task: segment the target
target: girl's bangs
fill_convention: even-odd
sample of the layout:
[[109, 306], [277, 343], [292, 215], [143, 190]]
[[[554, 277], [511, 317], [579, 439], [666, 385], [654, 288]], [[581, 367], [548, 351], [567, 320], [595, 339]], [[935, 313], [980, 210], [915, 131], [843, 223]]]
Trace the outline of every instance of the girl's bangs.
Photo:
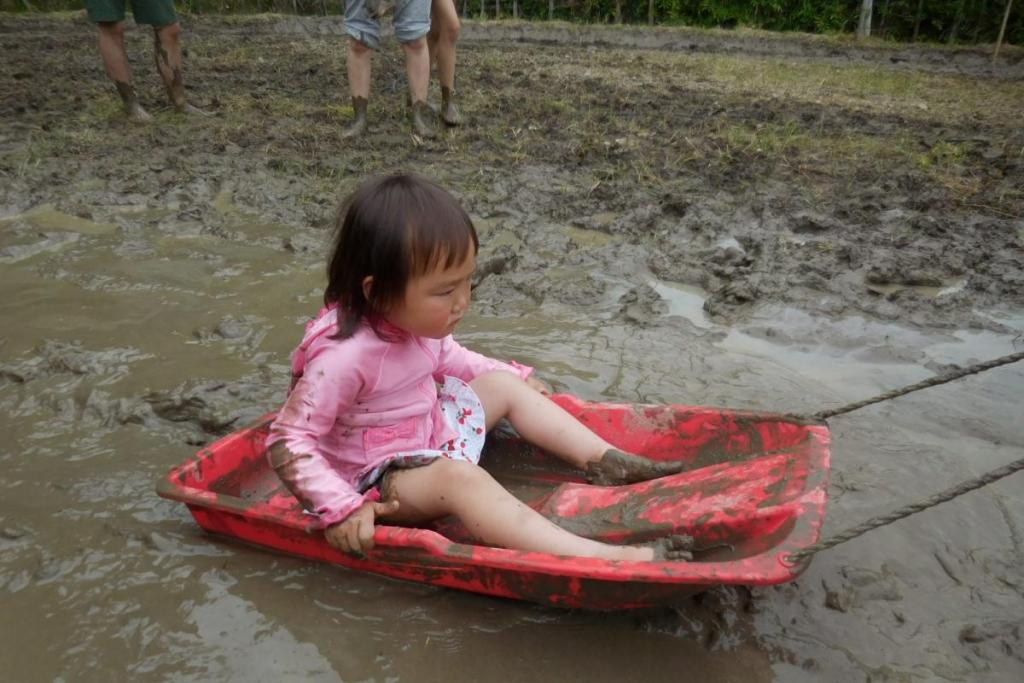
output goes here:
[[417, 276], [439, 269], [448, 269], [464, 263], [469, 256], [477, 253], [479, 245], [477, 235], [471, 220], [464, 210], [446, 193], [438, 189], [436, 195], [433, 191], [416, 213], [410, 217], [407, 226], [410, 268], [410, 275]]

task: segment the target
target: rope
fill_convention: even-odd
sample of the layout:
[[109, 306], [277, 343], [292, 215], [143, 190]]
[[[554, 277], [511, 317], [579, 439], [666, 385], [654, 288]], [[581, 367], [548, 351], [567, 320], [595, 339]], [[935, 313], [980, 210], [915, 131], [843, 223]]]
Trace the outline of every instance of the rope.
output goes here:
[[999, 480], [1024, 468], [1024, 458], [1016, 461], [939, 493], [921, 501], [900, 508], [887, 514], [877, 516], [821, 542], [814, 544], [794, 553], [786, 555], [783, 561], [791, 565], [796, 565], [818, 552], [828, 549], [857, 537], [869, 531], [902, 519]]
[[[919, 502], [902, 507], [887, 514], [877, 516], [825, 540], [783, 557], [781, 561], [791, 566], [801, 563], [815, 554], [851, 540], [876, 528], [890, 524], [984, 486], [1024, 469], [1024, 458], [948, 489]], [[952, 371], [929, 379], [833, 410], [820, 411], [813, 416], [819, 419], [825, 419], [850, 412], [869, 405], [901, 396], [912, 392], [946, 383], [960, 378], [1024, 359], [1024, 352], [1020, 352]]]
[[975, 374], [1003, 365], [1016, 362], [1024, 359], [1024, 352], [1019, 352], [950, 372], [902, 388], [893, 390], [868, 399], [849, 404], [838, 409], [821, 411], [813, 415], [821, 420], [850, 412], [869, 405], [894, 398], [919, 390], [939, 385], [970, 375]]

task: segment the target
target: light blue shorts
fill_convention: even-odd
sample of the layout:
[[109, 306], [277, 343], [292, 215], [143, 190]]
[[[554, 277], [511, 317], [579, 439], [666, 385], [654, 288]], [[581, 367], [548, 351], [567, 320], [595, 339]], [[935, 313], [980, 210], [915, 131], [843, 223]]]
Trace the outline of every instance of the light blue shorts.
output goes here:
[[[384, 0], [345, 0], [345, 27], [347, 35], [376, 51], [380, 48], [380, 24], [377, 13]], [[430, 29], [431, 0], [395, 0], [393, 20], [395, 35], [399, 42], [406, 43], [414, 41], [426, 35]]]

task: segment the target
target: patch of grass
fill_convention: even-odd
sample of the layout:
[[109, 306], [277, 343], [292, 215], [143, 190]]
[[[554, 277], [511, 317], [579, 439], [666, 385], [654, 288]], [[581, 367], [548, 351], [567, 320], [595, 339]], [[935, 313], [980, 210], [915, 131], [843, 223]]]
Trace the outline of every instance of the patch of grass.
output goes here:
[[918, 167], [923, 170], [939, 169], [948, 171], [962, 163], [966, 157], [967, 145], [940, 141], [925, 153], [917, 155], [915, 160]]
[[329, 103], [323, 107], [327, 120], [341, 124], [341, 123], [348, 124], [354, 116], [354, 110], [351, 103], [345, 104], [333, 104]]
[[257, 108], [256, 100], [250, 94], [232, 93], [223, 93], [218, 95], [218, 99], [220, 103], [220, 108], [223, 113], [228, 114], [248, 113]]
[[[617, 76], [622, 81], [634, 81], [641, 87], [652, 87], [664, 78], [657, 74], [671, 73], [679, 75], [674, 80], [685, 83], [697, 90], [760, 97], [770, 97], [816, 104], [824, 103], [871, 112], [895, 112], [918, 119], [1003, 122], [1016, 115], [1024, 98], [1024, 82], [901, 70], [882, 66], [802, 60], [786, 60], [743, 56], [703, 55], [696, 56], [653, 53], [647, 56], [656, 68]], [[630, 71], [623, 67], [617, 71]], [[610, 72], [606, 77], [615, 78]]]
[[301, 118], [306, 116], [313, 110], [304, 102], [291, 98], [278, 95], [273, 97], [266, 98], [263, 103], [270, 114], [276, 118], [289, 119]]
[[564, 99], [556, 98], [543, 100], [542, 107], [547, 110], [548, 114], [556, 116], [562, 114], [568, 113], [574, 111], [574, 106], [569, 102]]
[[882, 136], [857, 132], [847, 132], [821, 137], [816, 143], [817, 148], [823, 151], [826, 159], [840, 168], [845, 164], [853, 162], [863, 163], [872, 162], [879, 166], [879, 173], [883, 172], [884, 167], [890, 167], [907, 164], [916, 152], [917, 144], [915, 139], [904, 134], [889, 136]]
[[764, 158], [783, 157], [809, 148], [813, 141], [806, 131], [801, 130], [794, 122], [759, 124], [752, 126], [728, 122], [716, 133], [712, 133], [712, 139], [717, 138], [721, 145], [721, 150], [724, 155], [731, 157], [759, 156]]
[[982, 181], [968, 165], [969, 143], [954, 143], [946, 141], [939, 141], [926, 152], [915, 155], [913, 160], [919, 170], [924, 172], [935, 182], [946, 188], [953, 196], [962, 201], [977, 195], [982, 190]]
[[249, 68], [253, 65], [262, 61], [263, 56], [263, 52], [255, 47], [249, 46], [239, 46], [209, 58], [207, 64], [208, 68], [215, 70], [220, 70], [232, 68]]
[[[79, 127], [93, 129], [97, 126], [105, 124], [111, 121], [123, 121], [125, 117], [122, 101], [116, 96], [112, 94], [108, 96], [101, 96], [88, 99], [82, 109], [80, 109], [76, 117]], [[83, 130], [79, 133], [84, 134], [88, 131]]]
[[[16, 154], [16, 165], [23, 170], [28, 167], [50, 159], [65, 157], [70, 154], [91, 156], [103, 148], [108, 138], [107, 133], [90, 126], [75, 126], [67, 128], [59, 128], [48, 131], [38, 131], [32, 134], [28, 144]], [[119, 106], [110, 116], [123, 116]], [[81, 120], [89, 118], [83, 114], [78, 118]]]

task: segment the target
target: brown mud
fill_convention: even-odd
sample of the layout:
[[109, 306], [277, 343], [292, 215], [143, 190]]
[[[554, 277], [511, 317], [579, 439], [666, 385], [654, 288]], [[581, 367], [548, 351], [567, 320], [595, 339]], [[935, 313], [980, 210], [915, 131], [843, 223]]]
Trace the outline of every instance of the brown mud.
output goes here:
[[[434, 177], [462, 199], [480, 230], [482, 245], [475, 309], [459, 333], [479, 351], [529, 362], [557, 389], [592, 399], [707, 404], [808, 414], [1020, 348], [1024, 328], [1024, 90], [1016, 51], [994, 70], [961, 55], [941, 69], [926, 59], [817, 54], [801, 39], [762, 38], [775, 49], [714, 48], [714, 33], [684, 51], [582, 42], [554, 47], [506, 35], [465, 42], [459, 53], [459, 97], [466, 124], [430, 142], [409, 137], [401, 56], [392, 41], [375, 60], [368, 133], [360, 142], [341, 141], [350, 117], [341, 42], [330, 20], [299, 32], [280, 19], [192, 19], [183, 25], [188, 98], [216, 116], [187, 118], [170, 111], [143, 29], [127, 32], [138, 98], [155, 121], [130, 126], [98, 59], [94, 29], [82, 20], [0, 18], [0, 422], [5, 437], [0, 452], [0, 669], [9, 680], [451, 680], [677, 680], [699, 670], [706, 680], [1020, 680], [1024, 675], [1024, 493], [1014, 477], [822, 554], [798, 581], [779, 587], [715, 590], [681, 604], [638, 614], [600, 615], [549, 610], [343, 571], [212, 539], [199, 532], [182, 506], [155, 498], [153, 482], [199, 447], [277, 407], [288, 384], [288, 354], [319, 304], [330, 223], [337, 200], [368, 174], [406, 167]], [[1024, 369], [1010, 366], [833, 419], [834, 469], [825, 535], [1019, 457], [1024, 445], [1020, 414]]]
[[628, 484], [657, 478], [676, 473], [682, 469], [684, 465], [658, 462], [624, 452], [618, 449], [608, 449], [598, 460], [587, 463], [586, 472], [587, 480], [593, 484], [602, 486]]

